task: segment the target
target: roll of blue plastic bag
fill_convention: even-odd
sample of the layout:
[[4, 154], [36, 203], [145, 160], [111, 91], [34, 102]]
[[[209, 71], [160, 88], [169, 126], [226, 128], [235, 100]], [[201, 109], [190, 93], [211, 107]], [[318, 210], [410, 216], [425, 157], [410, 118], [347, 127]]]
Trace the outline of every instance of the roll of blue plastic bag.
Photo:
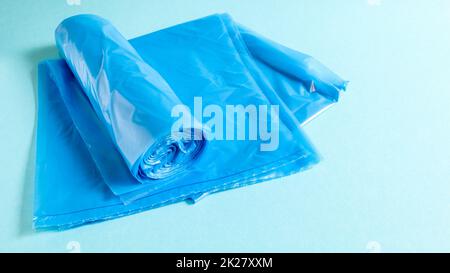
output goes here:
[[101, 122], [105, 127], [117, 149], [134, 177], [139, 181], [144, 182], [169, 177], [178, 173], [190, 164], [202, 149], [204, 142], [202, 138], [201, 126], [195, 120], [189, 128], [179, 128], [179, 132], [190, 131], [195, 135], [174, 139], [172, 129], [173, 119], [171, 115], [171, 110], [182, 103], [166, 81], [151, 66], [144, 62], [137, 52], [121, 34], [106, 20], [93, 16], [79, 16], [66, 19], [58, 27], [55, 34], [56, 38], [56, 43], [62, 55], [78, 80]]
[[[229, 15], [211, 15], [127, 41], [111, 23], [95, 15], [79, 15], [64, 20], [56, 30], [56, 43], [63, 59], [43, 61], [39, 65], [37, 149], [34, 228], [39, 229], [65, 229], [114, 218], [189, 199], [194, 201], [208, 194], [256, 183], [292, 174], [306, 169], [319, 162], [318, 153], [301, 130], [302, 126], [338, 100], [340, 91], [344, 91], [347, 83], [312, 57], [281, 46], [235, 23]], [[256, 133], [240, 131], [242, 124], [258, 124]], [[237, 112], [227, 110], [240, 108], [248, 111], [238, 119]]]

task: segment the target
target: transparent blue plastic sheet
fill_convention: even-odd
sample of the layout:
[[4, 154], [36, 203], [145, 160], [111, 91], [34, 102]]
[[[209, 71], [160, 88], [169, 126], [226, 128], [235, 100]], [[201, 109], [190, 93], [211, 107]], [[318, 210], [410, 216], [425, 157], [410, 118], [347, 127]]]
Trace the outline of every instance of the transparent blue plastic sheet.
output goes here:
[[[318, 154], [300, 128], [304, 124], [338, 100], [339, 93], [345, 89], [347, 83], [311, 57], [279, 45], [239, 25], [226, 14], [209, 16], [127, 41], [108, 21], [93, 15], [80, 15], [66, 19], [56, 29], [56, 43], [63, 59], [44, 61], [39, 65], [36, 189], [34, 225], [36, 229], [65, 229], [114, 218], [189, 199], [194, 201], [208, 194], [289, 175], [311, 167], [319, 161]], [[189, 109], [196, 109], [199, 103], [203, 106], [214, 105], [225, 108], [229, 105], [279, 106], [279, 113], [268, 112], [267, 120], [276, 116], [278, 131], [276, 150], [261, 150], [264, 140], [208, 140], [204, 137], [210, 130], [207, 118], [192, 114], [190, 126], [179, 132], [184, 136], [188, 133], [190, 138], [174, 138], [172, 111], [176, 105], [184, 105]], [[224, 126], [238, 126], [227, 119]], [[248, 115], [245, 122], [252, 122], [252, 116]]]

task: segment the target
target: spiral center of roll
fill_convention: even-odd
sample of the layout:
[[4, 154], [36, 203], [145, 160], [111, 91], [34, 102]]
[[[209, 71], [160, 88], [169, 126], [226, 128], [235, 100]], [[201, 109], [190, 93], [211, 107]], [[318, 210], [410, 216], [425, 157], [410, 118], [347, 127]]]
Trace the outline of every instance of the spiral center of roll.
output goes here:
[[173, 135], [169, 135], [156, 142], [144, 155], [140, 164], [138, 174], [141, 179], [163, 179], [177, 174], [189, 167], [193, 163], [205, 144], [205, 141], [203, 137], [197, 138], [195, 136], [202, 133], [200, 130], [192, 129], [185, 132], [180, 132], [180, 137], [174, 137]]

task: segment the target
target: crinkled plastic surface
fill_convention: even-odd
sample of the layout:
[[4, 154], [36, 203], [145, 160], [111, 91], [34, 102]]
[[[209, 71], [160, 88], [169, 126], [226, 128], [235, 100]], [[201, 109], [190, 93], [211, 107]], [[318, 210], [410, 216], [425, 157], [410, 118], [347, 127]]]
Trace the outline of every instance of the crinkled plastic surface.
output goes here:
[[[37, 149], [34, 225], [36, 229], [66, 229], [90, 223], [106, 220], [189, 199], [194, 201], [208, 194], [264, 181], [292, 174], [306, 169], [319, 162], [318, 153], [301, 130], [302, 126], [338, 100], [340, 92], [345, 89], [347, 83], [311, 57], [279, 45], [237, 24], [226, 14], [210, 16], [182, 24], [127, 41], [108, 21], [93, 15], [80, 15], [65, 19], [56, 30], [56, 43], [63, 59], [43, 61], [39, 66]], [[278, 120], [279, 136], [277, 148], [269, 151], [261, 149], [262, 140], [207, 140], [203, 137], [210, 128], [204, 119], [193, 114], [191, 126], [184, 133], [188, 132], [191, 138], [173, 138], [173, 107], [182, 104], [192, 109], [200, 97], [202, 105], [254, 105], [279, 106]], [[269, 118], [276, 114], [269, 111]]]

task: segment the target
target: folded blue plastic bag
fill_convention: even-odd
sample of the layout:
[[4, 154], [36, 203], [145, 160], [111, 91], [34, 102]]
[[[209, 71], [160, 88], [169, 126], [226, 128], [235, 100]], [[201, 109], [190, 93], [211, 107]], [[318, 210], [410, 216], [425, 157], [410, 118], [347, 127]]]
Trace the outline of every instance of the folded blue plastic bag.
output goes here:
[[[196, 200], [207, 194], [251, 184], [292, 174], [308, 168], [320, 161], [318, 154], [300, 128], [304, 124], [338, 100], [340, 92], [346, 88], [346, 82], [310, 56], [289, 49], [264, 38], [234, 22], [229, 15], [214, 15], [179, 25], [127, 41], [108, 21], [93, 15], [79, 15], [64, 20], [56, 30], [56, 43], [63, 59], [44, 61], [39, 65], [37, 151], [34, 225], [36, 229], [65, 229], [118, 217], [188, 199]], [[237, 109], [245, 109], [240, 121]], [[249, 131], [241, 131], [242, 126]]]

